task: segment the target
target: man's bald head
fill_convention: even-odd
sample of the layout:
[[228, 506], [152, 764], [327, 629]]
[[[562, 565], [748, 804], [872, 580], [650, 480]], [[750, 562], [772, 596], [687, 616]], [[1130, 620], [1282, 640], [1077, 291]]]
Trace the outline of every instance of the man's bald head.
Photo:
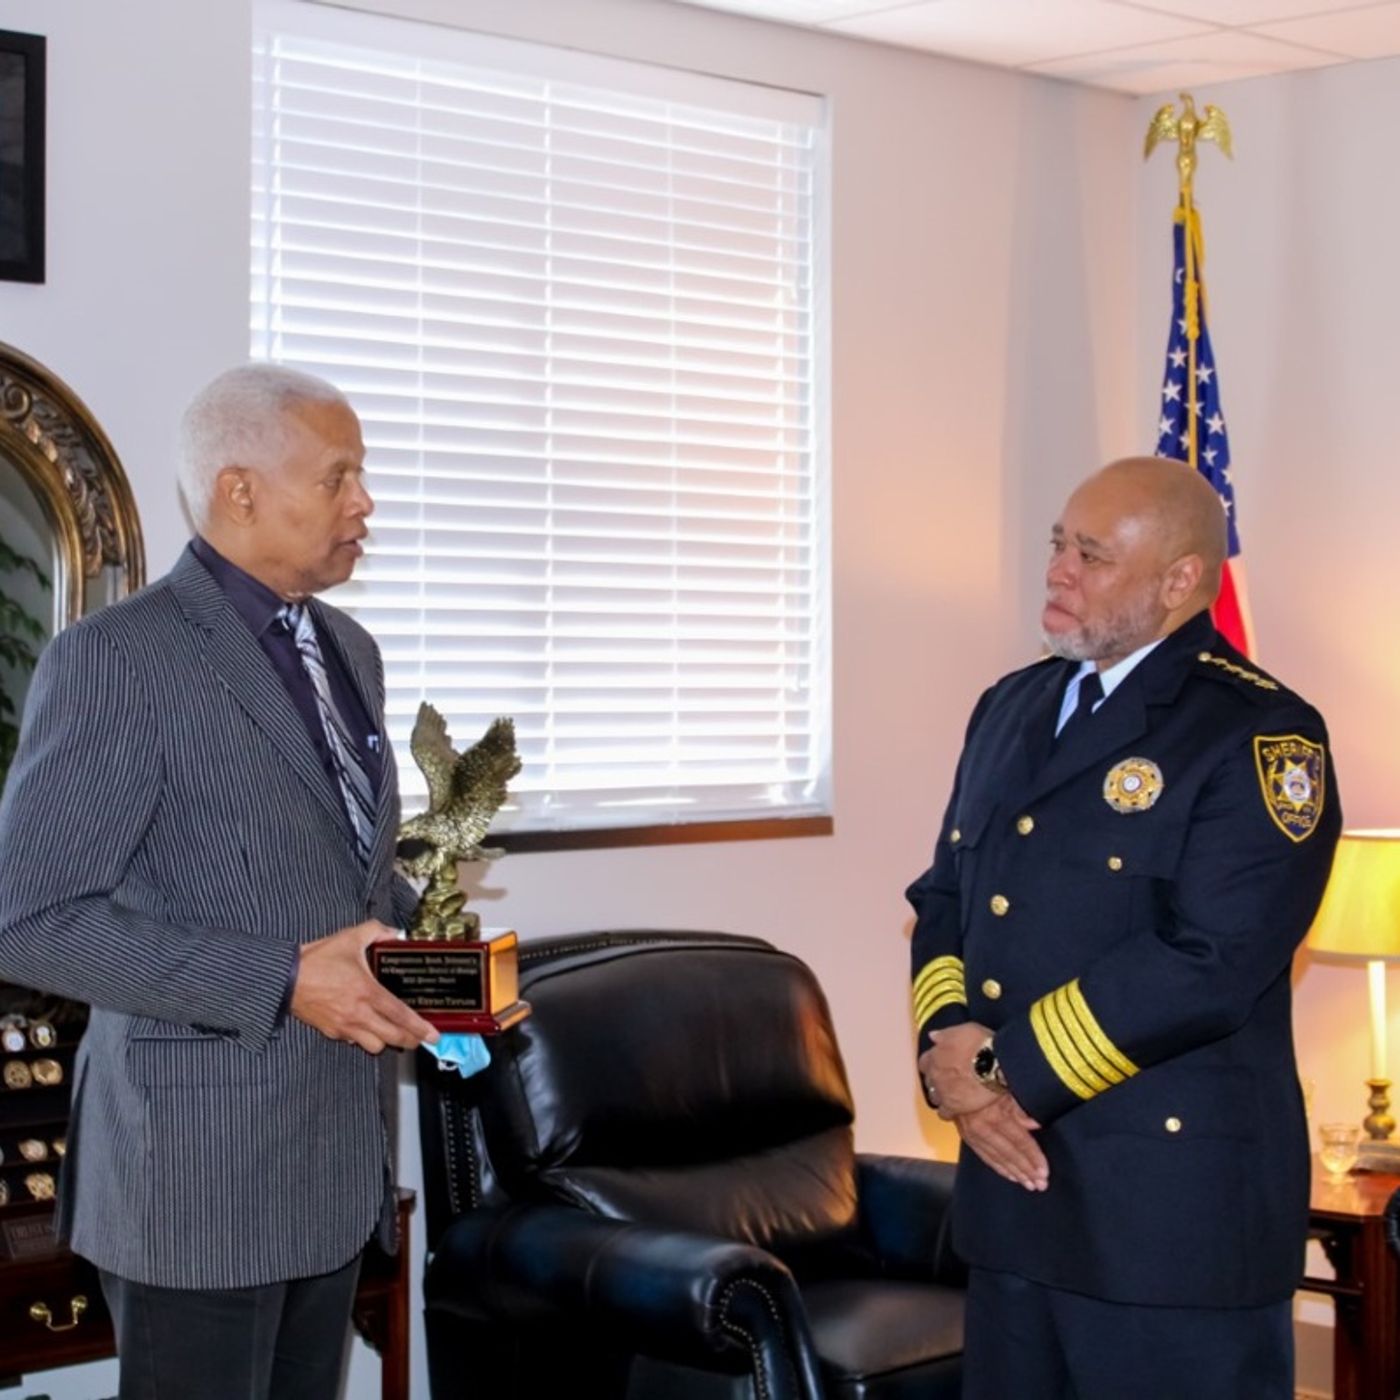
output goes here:
[[1057, 655], [1109, 665], [1174, 630], [1212, 603], [1217, 593], [1228, 545], [1227, 524], [1221, 501], [1206, 479], [1183, 462], [1152, 457], [1119, 459], [1088, 478], [1073, 492], [1052, 532], [1052, 558], [1047, 574], [1047, 600], [1042, 622], [1046, 642]]
[[1132, 457], [1116, 460], [1086, 480], [1079, 490], [1094, 487], [1116, 495], [1124, 515], [1140, 518], [1158, 541], [1163, 564], [1190, 553], [1202, 558], [1205, 602], [1213, 601], [1220, 585], [1220, 572], [1228, 553], [1228, 524], [1221, 498], [1202, 474], [1180, 460], [1155, 457]]

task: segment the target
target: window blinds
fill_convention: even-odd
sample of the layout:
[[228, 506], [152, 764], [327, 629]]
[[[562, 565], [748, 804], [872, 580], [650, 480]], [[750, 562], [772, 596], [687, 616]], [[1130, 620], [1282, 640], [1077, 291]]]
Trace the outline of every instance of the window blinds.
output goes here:
[[389, 725], [409, 806], [425, 792], [406, 742], [422, 698], [441, 709], [461, 750], [497, 715], [513, 716], [523, 765], [497, 830], [560, 830], [816, 814], [829, 811], [829, 690], [821, 228], [825, 169], [821, 103], [808, 97], [402, 22], [300, 7], [265, 7], [255, 33], [251, 328], [253, 355], [325, 375], [346, 392], [362, 418], [375, 516], [357, 577], [330, 597], [374, 633], [385, 655]]

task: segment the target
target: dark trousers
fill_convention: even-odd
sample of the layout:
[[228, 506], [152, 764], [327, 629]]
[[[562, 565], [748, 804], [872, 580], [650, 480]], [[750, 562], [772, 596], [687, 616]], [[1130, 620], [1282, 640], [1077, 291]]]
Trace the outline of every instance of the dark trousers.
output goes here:
[[349, 1319], [360, 1264], [359, 1258], [332, 1274], [254, 1287], [206, 1290], [165, 1288], [131, 1282], [102, 1271], [101, 1284], [114, 1324], [120, 1368], [119, 1400], [335, 1400], [340, 1391]]
[[1046, 1287], [1009, 1274], [972, 1269], [966, 1307], [963, 1400], [1294, 1400], [1294, 1365], [1291, 1305], [1287, 1302], [1241, 1309], [1152, 1307], [1113, 1303]]

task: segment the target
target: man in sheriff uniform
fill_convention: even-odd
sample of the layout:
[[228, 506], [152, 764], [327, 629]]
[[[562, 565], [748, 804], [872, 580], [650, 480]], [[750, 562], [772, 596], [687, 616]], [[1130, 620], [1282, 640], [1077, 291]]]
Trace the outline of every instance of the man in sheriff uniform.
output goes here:
[[1216, 492], [1186, 464], [1150, 458], [1114, 462], [1075, 490], [1054, 529], [1042, 629], [1053, 656], [1004, 678], [983, 695], [973, 714], [932, 866], [907, 891], [917, 915], [912, 947], [919, 1067], [930, 1103], [956, 1124], [963, 1142], [954, 1201], [954, 1243], [970, 1265], [964, 1398], [969, 1400], [1292, 1400], [1291, 1296], [1301, 1278], [1309, 1186], [1309, 1149], [1290, 1032], [1290, 963], [1323, 895], [1342, 818], [1320, 714], [1221, 640], [1209, 619], [1226, 551], [1226, 522]]

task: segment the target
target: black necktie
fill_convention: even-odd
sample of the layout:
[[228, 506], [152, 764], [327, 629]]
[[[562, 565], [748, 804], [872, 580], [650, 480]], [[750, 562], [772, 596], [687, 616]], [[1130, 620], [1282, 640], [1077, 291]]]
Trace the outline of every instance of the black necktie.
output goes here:
[[1093, 708], [1103, 696], [1103, 687], [1099, 672], [1095, 670], [1084, 675], [1080, 681], [1075, 709], [1071, 713], [1056, 738], [1056, 744], [1061, 744], [1072, 731], [1076, 731], [1087, 723], [1093, 712]]

